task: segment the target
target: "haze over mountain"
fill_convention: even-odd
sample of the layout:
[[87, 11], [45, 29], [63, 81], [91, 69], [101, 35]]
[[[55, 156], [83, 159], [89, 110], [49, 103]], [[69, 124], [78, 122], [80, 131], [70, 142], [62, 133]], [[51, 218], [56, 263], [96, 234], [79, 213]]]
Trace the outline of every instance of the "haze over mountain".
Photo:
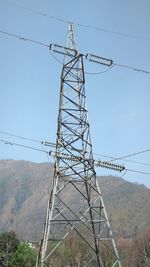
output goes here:
[[[39, 164], [25, 161], [5, 160], [1, 160], [0, 163], [0, 231], [5, 231], [14, 230], [21, 239], [32, 240], [38, 240], [41, 236], [46, 213], [46, 208], [50, 190], [50, 181], [53, 174], [53, 165], [49, 163], [43, 163]], [[139, 232], [149, 229], [150, 223], [150, 198], [149, 196], [150, 190], [143, 185], [134, 184], [126, 181], [121, 178], [112, 176], [104, 176], [98, 178], [108, 213], [114, 232], [123, 236], [133, 236]], [[68, 202], [69, 200], [69, 194], [72, 192], [68, 192]]]

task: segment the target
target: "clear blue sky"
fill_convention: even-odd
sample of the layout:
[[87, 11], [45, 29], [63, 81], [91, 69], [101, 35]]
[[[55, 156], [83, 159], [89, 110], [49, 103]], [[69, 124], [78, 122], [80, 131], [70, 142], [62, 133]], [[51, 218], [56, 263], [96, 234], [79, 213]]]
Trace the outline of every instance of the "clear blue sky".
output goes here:
[[[85, 0], [80, 1], [62, 0], [49, 1], [31, 0], [0, 0], [0, 30], [6, 31], [46, 43], [54, 43], [65, 44], [67, 29], [67, 24], [45, 16], [41, 16], [27, 10], [30, 9], [77, 23], [106, 29], [110, 31], [139, 36], [148, 39], [133, 38], [108, 32], [100, 31], [74, 25], [75, 37], [79, 50], [84, 53], [90, 52], [113, 59], [115, 63], [123, 64], [150, 71], [150, 32], [150, 18], [149, 14], [150, 6], [149, 0], [113, 0]], [[23, 41], [0, 34], [0, 130], [36, 139], [55, 142], [56, 134], [61, 65], [51, 56], [48, 48], [37, 45], [33, 43]], [[118, 157], [143, 150], [150, 149], [150, 125], [149, 121], [150, 113], [150, 75], [121, 68], [115, 67], [108, 72], [98, 75], [86, 75], [86, 89], [94, 153]], [[0, 159], [20, 159], [43, 162], [48, 160], [44, 153], [36, 152], [13, 146], [8, 146], [0, 143]], [[145, 165], [120, 160], [127, 168], [150, 173], [150, 152], [127, 159], [144, 163]], [[150, 175], [127, 172], [124, 178], [133, 182], [143, 183], [150, 187]], [[85, 61], [85, 72], [95, 72], [104, 71], [103, 67]], [[21, 141], [0, 134], [0, 138], [22, 143]], [[99, 169], [98, 174], [119, 174]], [[18, 5], [25, 7], [26, 9], [19, 8]], [[95, 158], [103, 158], [95, 154]], [[59, 56], [55, 55], [61, 60]]]

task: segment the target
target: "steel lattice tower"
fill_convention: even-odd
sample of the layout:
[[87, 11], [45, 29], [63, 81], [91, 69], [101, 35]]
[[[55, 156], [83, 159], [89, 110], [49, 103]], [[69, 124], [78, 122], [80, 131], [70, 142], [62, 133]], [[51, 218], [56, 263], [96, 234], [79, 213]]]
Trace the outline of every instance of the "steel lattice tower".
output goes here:
[[[60, 267], [59, 262], [55, 263], [55, 258], [59, 257], [59, 253], [70, 236], [75, 235], [79, 238], [88, 250], [88, 254], [83, 260], [81, 265], [70, 265], [73, 266], [89, 266], [102, 267], [106, 266], [113, 267], [121, 267], [121, 265], [106, 211], [95, 171], [95, 162], [93, 157], [92, 144], [90, 134], [90, 127], [88, 117], [88, 111], [86, 105], [86, 98], [84, 85], [85, 83], [83, 57], [77, 50], [74, 39], [72, 26], [70, 23], [68, 34], [67, 45], [68, 49], [64, 48], [65, 57], [61, 75], [61, 81], [59, 107], [57, 135], [55, 152], [51, 153], [55, 158], [54, 173], [49, 202], [48, 201], [47, 215], [37, 263], [37, 265], [42, 267], [49, 266]], [[105, 266], [104, 252], [111, 261]]]

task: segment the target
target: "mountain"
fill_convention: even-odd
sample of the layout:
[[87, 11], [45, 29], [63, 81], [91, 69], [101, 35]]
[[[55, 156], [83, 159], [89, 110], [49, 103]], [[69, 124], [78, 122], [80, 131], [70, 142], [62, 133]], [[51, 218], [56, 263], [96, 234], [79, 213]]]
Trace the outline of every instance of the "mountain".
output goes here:
[[[53, 165], [49, 163], [43, 163], [39, 164], [25, 161], [5, 160], [1, 160], [0, 163], [0, 231], [7, 231], [14, 230], [21, 239], [30, 240], [36, 240], [40, 238], [42, 233], [46, 212], [47, 203], [50, 190], [50, 184], [53, 173]], [[114, 232], [123, 236], [128, 237], [132, 236], [142, 231], [149, 229], [150, 223], [150, 198], [149, 196], [150, 190], [143, 185], [134, 184], [126, 181], [121, 178], [112, 176], [101, 176], [103, 177], [98, 177], [105, 204]], [[69, 196], [71, 192], [68, 192], [68, 202], [69, 200]]]

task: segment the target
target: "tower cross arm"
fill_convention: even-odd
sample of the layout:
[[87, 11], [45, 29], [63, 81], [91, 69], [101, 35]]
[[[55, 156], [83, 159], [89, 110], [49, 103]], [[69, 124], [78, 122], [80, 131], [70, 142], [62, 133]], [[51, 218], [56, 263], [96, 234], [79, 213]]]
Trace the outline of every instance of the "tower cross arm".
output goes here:
[[49, 51], [50, 50], [56, 53], [69, 56], [71, 57], [75, 57], [78, 53], [76, 49], [71, 48], [64, 46], [52, 43], [51, 43], [49, 47]]
[[[74, 57], [78, 54], [79, 54], [76, 48], [72, 48], [65, 46], [60, 45], [52, 43], [51, 43], [49, 47], [49, 51], [50, 50], [56, 53], [69, 56], [70, 57]], [[108, 58], [103, 57], [93, 54], [87, 53], [86, 55], [82, 54], [81, 52], [81, 54], [86, 57], [84, 58], [90, 61], [91, 62], [98, 64], [104, 65], [109, 67], [113, 65], [113, 60]]]
[[[58, 153], [51, 151], [50, 150], [49, 155], [55, 158], [58, 158], [66, 160], [72, 162], [79, 162], [79, 163], [83, 161], [90, 161], [92, 160], [84, 157], [73, 155], [72, 155], [65, 153]], [[124, 170], [125, 170], [125, 166], [119, 164], [115, 164], [108, 161], [96, 160], [93, 159], [94, 165], [96, 167], [106, 168], [109, 169], [121, 172]]]
[[95, 167], [100, 167], [110, 169], [121, 172], [124, 170], [125, 170], [125, 166], [119, 164], [115, 164], [107, 161], [95, 160], [94, 163], [95, 163]]

